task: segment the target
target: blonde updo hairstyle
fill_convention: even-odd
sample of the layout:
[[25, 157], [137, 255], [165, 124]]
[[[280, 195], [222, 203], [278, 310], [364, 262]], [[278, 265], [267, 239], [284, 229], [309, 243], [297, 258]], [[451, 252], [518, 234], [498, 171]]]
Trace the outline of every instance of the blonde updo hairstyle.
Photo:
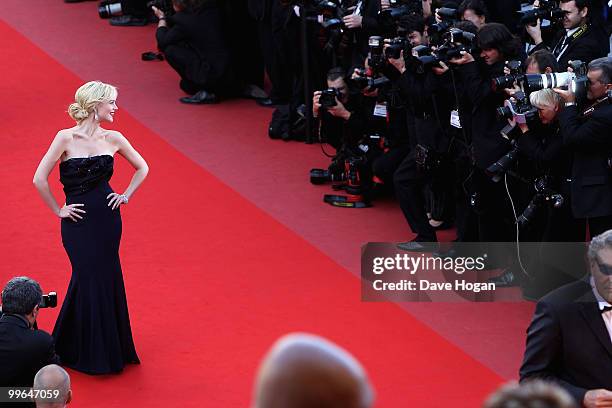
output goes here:
[[116, 98], [117, 94], [117, 88], [111, 85], [98, 81], [90, 81], [78, 88], [75, 94], [75, 102], [68, 107], [68, 115], [79, 124], [93, 114], [97, 104], [101, 102], [107, 102]]

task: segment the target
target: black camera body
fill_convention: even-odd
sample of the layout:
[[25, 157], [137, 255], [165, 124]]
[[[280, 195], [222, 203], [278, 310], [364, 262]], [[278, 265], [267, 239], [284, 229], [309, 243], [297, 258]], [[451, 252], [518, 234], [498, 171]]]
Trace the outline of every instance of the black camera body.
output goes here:
[[423, 173], [427, 173], [435, 170], [439, 168], [442, 163], [443, 157], [442, 155], [433, 149], [428, 146], [420, 144], [417, 144], [415, 148], [415, 163], [418, 171]]
[[55, 308], [57, 305], [57, 293], [55, 292], [50, 292], [47, 294], [42, 296], [42, 300], [39, 304], [39, 308]]
[[563, 206], [565, 200], [563, 196], [552, 189], [552, 177], [548, 176], [537, 177], [534, 183], [534, 188], [536, 193], [521, 215], [517, 219], [517, 224], [521, 227], [525, 227], [534, 220], [537, 214], [538, 210], [546, 204], [547, 204], [554, 208], [559, 208]]
[[384, 52], [384, 41], [383, 37], [379, 36], [370, 36], [368, 40], [369, 52], [368, 60], [368, 64], [373, 70], [378, 71], [384, 68], [386, 64], [386, 58]]
[[447, 63], [452, 59], [462, 57], [462, 52], [473, 53], [475, 49], [474, 43], [476, 35], [472, 33], [448, 26], [444, 32], [438, 33], [437, 38], [436, 47], [429, 48], [424, 46], [417, 46], [412, 49], [413, 57], [411, 61], [407, 61], [407, 66], [420, 74], [433, 67], [441, 67], [440, 62]]
[[365, 72], [365, 70], [360, 70], [359, 75], [351, 79], [352, 80], [356, 88], [360, 90], [368, 89], [371, 90], [379, 89], [383, 87], [391, 81], [385, 76], [380, 76], [374, 77], [370, 74]]
[[503, 107], [497, 108], [497, 114], [500, 118], [511, 119], [520, 124], [527, 124], [532, 123], [538, 119], [538, 110], [530, 104], [529, 99], [523, 92], [517, 92], [514, 97], [505, 101]]
[[319, 100], [319, 102], [322, 108], [327, 109], [333, 107], [337, 105], [336, 98], [341, 99], [341, 93], [335, 88], [329, 88], [322, 91]]
[[557, 2], [553, 0], [542, 0], [538, 8], [530, 10], [518, 12], [520, 16], [519, 23], [522, 27], [527, 25], [536, 26], [538, 19], [543, 20], [548, 20], [552, 23], [558, 23], [564, 18], [564, 12], [558, 6]]
[[401, 56], [401, 52], [404, 51], [404, 55], [406, 55], [410, 49], [409, 47], [410, 43], [405, 37], [396, 37], [396, 38], [384, 40], [389, 46], [384, 50], [386, 59], [399, 59]]
[[492, 82], [492, 86], [493, 90], [498, 91], [504, 89], [509, 89], [513, 87], [515, 83], [519, 84], [519, 85], [523, 83], [525, 78], [524, 73], [522, 67], [522, 62], [517, 60], [512, 60], [506, 62], [505, 66], [510, 70], [510, 73], [506, 75], [493, 78]]
[[152, 0], [147, 2], [146, 6], [150, 9], [150, 8], [155, 7], [159, 9], [167, 16], [173, 15], [174, 14], [174, 10], [172, 0]]

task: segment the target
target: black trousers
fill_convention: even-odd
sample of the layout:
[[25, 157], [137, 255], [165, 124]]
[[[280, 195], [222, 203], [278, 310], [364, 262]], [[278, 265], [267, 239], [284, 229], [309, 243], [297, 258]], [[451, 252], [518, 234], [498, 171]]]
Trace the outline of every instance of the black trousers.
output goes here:
[[416, 240], [422, 242], [436, 242], [437, 238], [435, 230], [429, 223], [426, 210], [425, 187], [432, 180], [429, 176], [417, 170], [417, 168], [414, 151], [411, 151], [408, 155], [401, 163], [394, 174], [394, 183], [396, 194], [402, 211], [413, 233], [417, 235]]
[[410, 150], [410, 146], [406, 145], [402, 146], [393, 147], [373, 161], [372, 166], [374, 176], [380, 179], [386, 184], [392, 184], [393, 180], [394, 174], [408, 154]]

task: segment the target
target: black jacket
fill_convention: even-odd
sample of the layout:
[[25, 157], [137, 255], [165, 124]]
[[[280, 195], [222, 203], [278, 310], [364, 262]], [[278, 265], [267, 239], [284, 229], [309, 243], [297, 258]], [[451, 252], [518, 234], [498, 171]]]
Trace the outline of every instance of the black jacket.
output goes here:
[[355, 146], [361, 140], [367, 131], [368, 119], [368, 112], [369, 108], [374, 106], [370, 103], [367, 103], [361, 94], [351, 93], [345, 107], [351, 114], [349, 120], [345, 121], [344, 119], [336, 117], [328, 113], [326, 109], [321, 108], [319, 112], [320, 124], [320, 137], [323, 142], [327, 142], [338, 150], [342, 145]]
[[196, 12], [181, 11], [169, 18], [169, 27], [159, 27], [156, 32], [156, 37], [159, 49], [166, 54], [170, 63], [174, 66], [171, 59], [174, 55], [184, 69], [180, 73], [184, 78], [201, 85], [208, 87], [219, 87], [219, 81], [227, 82], [231, 65], [230, 53], [222, 25], [223, 19], [221, 10], [214, 2], [210, 2]]
[[537, 378], [556, 382], [570, 393], [580, 405], [587, 390], [601, 388], [612, 389], [612, 344], [590, 285], [587, 281], [579, 281], [562, 287], [550, 293], [538, 302], [532, 321], [527, 332], [526, 350], [520, 372], [520, 381]]
[[48, 364], [59, 364], [59, 358], [55, 353], [53, 338], [46, 332], [39, 330], [31, 330], [28, 326], [28, 322], [22, 316], [6, 314], [0, 317], [0, 386], [4, 387], [13, 386], [32, 386], [35, 375], [39, 369]]
[[[569, 45], [558, 61], [560, 71], [567, 71], [568, 61], [579, 60], [587, 64], [594, 59], [607, 55], [609, 51], [609, 42], [608, 38], [602, 35], [599, 30], [594, 29], [592, 26], [588, 26], [585, 33], [570, 41]], [[566, 30], [560, 30], [553, 38], [549, 44], [541, 43], [531, 50], [530, 54], [540, 49], [548, 49], [552, 52], [566, 34]]]
[[499, 133], [508, 122], [504, 119], [498, 119], [496, 112], [496, 108], [504, 105], [505, 95], [492, 90], [491, 83], [492, 78], [503, 75], [503, 61], [492, 66], [486, 66], [477, 62], [471, 62], [457, 67], [457, 71], [460, 75], [460, 80], [463, 86], [464, 96], [472, 107], [471, 118], [471, 137], [474, 161], [477, 168], [485, 169], [495, 162], [509, 151], [511, 147], [509, 142]]
[[573, 155], [571, 191], [573, 215], [577, 218], [586, 218], [612, 215], [612, 172], [609, 161], [612, 156], [612, 105], [605, 102], [598, 106], [587, 118], [580, 117], [578, 110], [575, 106], [567, 107], [559, 114], [559, 118], [564, 144]]

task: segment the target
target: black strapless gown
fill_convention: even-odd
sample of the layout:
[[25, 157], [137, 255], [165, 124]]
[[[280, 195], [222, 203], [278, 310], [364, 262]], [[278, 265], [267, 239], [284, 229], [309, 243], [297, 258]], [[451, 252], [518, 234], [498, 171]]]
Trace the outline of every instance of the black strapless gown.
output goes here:
[[109, 206], [107, 197], [112, 191], [109, 181], [113, 173], [114, 158], [108, 154], [86, 158], [73, 158], [60, 163], [60, 180], [64, 186], [67, 204], [83, 203], [86, 213], [76, 222], [64, 217], [61, 222], [62, 241], [72, 266], [72, 276], [53, 334], [56, 344], [56, 351], [64, 365], [89, 374], [103, 374], [120, 372], [127, 363], [139, 363], [132, 337], [119, 253], [122, 225], [119, 209], [113, 210]]

